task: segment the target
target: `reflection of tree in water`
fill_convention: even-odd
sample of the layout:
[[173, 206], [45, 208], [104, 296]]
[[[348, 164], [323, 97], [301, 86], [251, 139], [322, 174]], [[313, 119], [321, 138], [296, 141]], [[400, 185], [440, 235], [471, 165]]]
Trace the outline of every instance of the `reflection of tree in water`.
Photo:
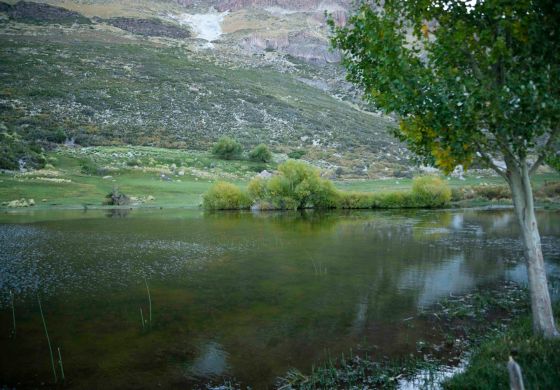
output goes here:
[[107, 210], [106, 216], [110, 218], [123, 218], [127, 217], [131, 213], [132, 209], [128, 208], [125, 209], [121, 208], [114, 208], [116, 209], [111, 209]]

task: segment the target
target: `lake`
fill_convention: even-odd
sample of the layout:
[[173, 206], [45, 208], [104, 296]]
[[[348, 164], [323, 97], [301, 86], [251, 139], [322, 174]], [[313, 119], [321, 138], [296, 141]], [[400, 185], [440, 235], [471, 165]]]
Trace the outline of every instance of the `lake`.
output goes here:
[[[399, 356], [414, 347], [416, 341], [429, 337], [430, 329], [403, 326], [403, 320], [412, 317], [443, 298], [507, 280], [524, 283], [525, 273], [515, 217], [511, 210], [299, 212], [267, 213], [235, 212], [208, 213], [196, 210], [63, 210], [17, 212], [0, 214], [0, 385], [35, 387], [52, 382], [49, 352], [37, 301], [39, 295], [50, 338], [56, 357], [60, 346], [68, 387], [82, 388], [191, 388], [199, 384], [231, 378], [257, 389], [273, 388], [275, 378], [294, 366], [305, 373], [327, 357], [362, 349], [375, 356]], [[540, 211], [538, 216], [547, 268], [554, 280], [560, 279], [560, 211]], [[16, 337], [10, 337], [13, 325], [10, 291], [14, 294]]]

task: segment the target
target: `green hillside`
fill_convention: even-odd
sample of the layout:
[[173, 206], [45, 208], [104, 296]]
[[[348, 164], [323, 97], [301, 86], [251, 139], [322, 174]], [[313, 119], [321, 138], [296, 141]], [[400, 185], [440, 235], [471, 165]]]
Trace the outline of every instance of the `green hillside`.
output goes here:
[[279, 152], [288, 152], [297, 148], [309, 149], [309, 158], [327, 161], [327, 165], [348, 167], [347, 171], [360, 173], [373, 160], [383, 160], [383, 168], [400, 169], [407, 156], [406, 150], [398, 145], [390, 134], [391, 121], [368, 112], [313, 85], [311, 81], [334, 74], [332, 68], [309, 65], [291, 58], [283, 59], [291, 62], [290, 72], [285, 72], [253, 55], [248, 55], [231, 58], [219, 51], [198, 51], [186, 40], [135, 35], [111, 26], [100, 19], [87, 23], [69, 25], [4, 19], [0, 24], [0, 118], [5, 131], [18, 133], [24, 139], [57, 142], [62, 138], [73, 139], [79, 145], [119, 145], [124, 144], [207, 150], [216, 139], [226, 134], [235, 138], [247, 146], [266, 143]]

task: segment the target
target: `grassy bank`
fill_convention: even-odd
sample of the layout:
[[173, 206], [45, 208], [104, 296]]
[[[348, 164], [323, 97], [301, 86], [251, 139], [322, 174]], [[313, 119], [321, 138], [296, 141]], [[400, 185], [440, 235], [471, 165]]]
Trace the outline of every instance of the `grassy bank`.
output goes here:
[[[560, 340], [547, 340], [533, 335], [531, 327], [531, 320], [530, 316], [525, 316], [510, 326], [507, 332], [498, 335], [482, 343], [475, 351], [470, 360], [467, 370], [444, 383], [444, 389], [509, 389], [507, 365], [508, 357], [513, 354], [516, 360], [521, 367], [526, 388], [531, 389], [556, 389], [560, 383]], [[560, 306], [556, 306], [555, 311], [556, 318], [560, 317]]]
[[48, 153], [48, 166], [44, 169], [21, 173], [7, 172], [0, 175], [0, 202], [7, 202], [17, 199], [34, 199], [37, 208], [68, 207], [101, 207], [105, 197], [114, 187], [118, 187], [121, 192], [138, 199], [131, 207], [197, 207], [201, 202], [201, 196], [215, 180], [220, 179], [242, 184], [263, 169], [273, 169], [274, 165], [247, 161], [225, 161], [214, 158], [210, 153], [148, 147], [93, 147], [91, 148], [65, 148]]
[[[506, 365], [512, 350], [517, 350], [516, 360], [522, 367], [527, 388], [552, 389], [560, 382], [560, 359], [557, 353], [560, 341], [547, 341], [532, 335], [526, 291], [511, 283], [488, 290], [482, 290], [445, 300], [435, 305], [416, 318], [410, 318], [408, 326], [412, 327], [430, 325], [438, 332], [438, 337], [430, 341], [417, 341], [415, 349], [400, 358], [371, 357], [363, 354], [348, 355], [326, 361], [312, 368], [309, 375], [293, 370], [279, 380], [280, 388], [287, 389], [347, 388], [371, 389], [376, 388], [397, 388], [408, 383], [415, 388], [430, 388], [438, 383], [446, 389], [509, 389]], [[456, 365], [465, 359], [469, 362], [465, 372], [453, 375], [450, 379], [445, 380]], [[560, 308], [556, 307], [556, 316], [560, 316]]]
[[[108, 146], [85, 148], [65, 148], [47, 153], [47, 165], [45, 169], [25, 173], [5, 172], [0, 174], [0, 203], [23, 198], [35, 200], [35, 208], [101, 207], [106, 195], [116, 186], [124, 194], [140, 199], [130, 207], [198, 207], [202, 202], [202, 195], [218, 180], [228, 181], [244, 188], [255, 175], [265, 169], [272, 171], [277, 169], [277, 163], [261, 163], [245, 160], [224, 161], [216, 158], [207, 152], [134, 146], [119, 147]], [[501, 178], [482, 176], [477, 173], [469, 173], [464, 180], [450, 178], [445, 180], [453, 191], [452, 204], [462, 207], [511, 204], [510, 200], [503, 197], [505, 184]], [[413, 179], [405, 178], [380, 179], [332, 181], [334, 188], [345, 192], [372, 194], [410, 191]], [[537, 190], [547, 185], [560, 182], [560, 174], [535, 175], [534, 184]], [[541, 194], [537, 191], [541, 205], [554, 207], [555, 198], [553, 193]], [[155, 199], [148, 201], [149, 195]], [[459, 200], [458, 195], [465, 196]]]

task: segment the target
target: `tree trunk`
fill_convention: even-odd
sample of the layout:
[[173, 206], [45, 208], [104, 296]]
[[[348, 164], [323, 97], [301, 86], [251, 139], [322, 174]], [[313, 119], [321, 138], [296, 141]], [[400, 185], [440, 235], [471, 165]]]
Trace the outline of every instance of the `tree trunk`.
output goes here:
[[553, 315], [539, 233], [534, 209], [533, 196], [528, 167], [525, 161], [518, 164], [506, 161], [508, 168], [508, 180], [512, 195], [515, 211], [519, 224], [526, 262], [530, 294], [533, 326], [533, 332], [546, 338], [555, 338], [560, 336], [555, 323]]

